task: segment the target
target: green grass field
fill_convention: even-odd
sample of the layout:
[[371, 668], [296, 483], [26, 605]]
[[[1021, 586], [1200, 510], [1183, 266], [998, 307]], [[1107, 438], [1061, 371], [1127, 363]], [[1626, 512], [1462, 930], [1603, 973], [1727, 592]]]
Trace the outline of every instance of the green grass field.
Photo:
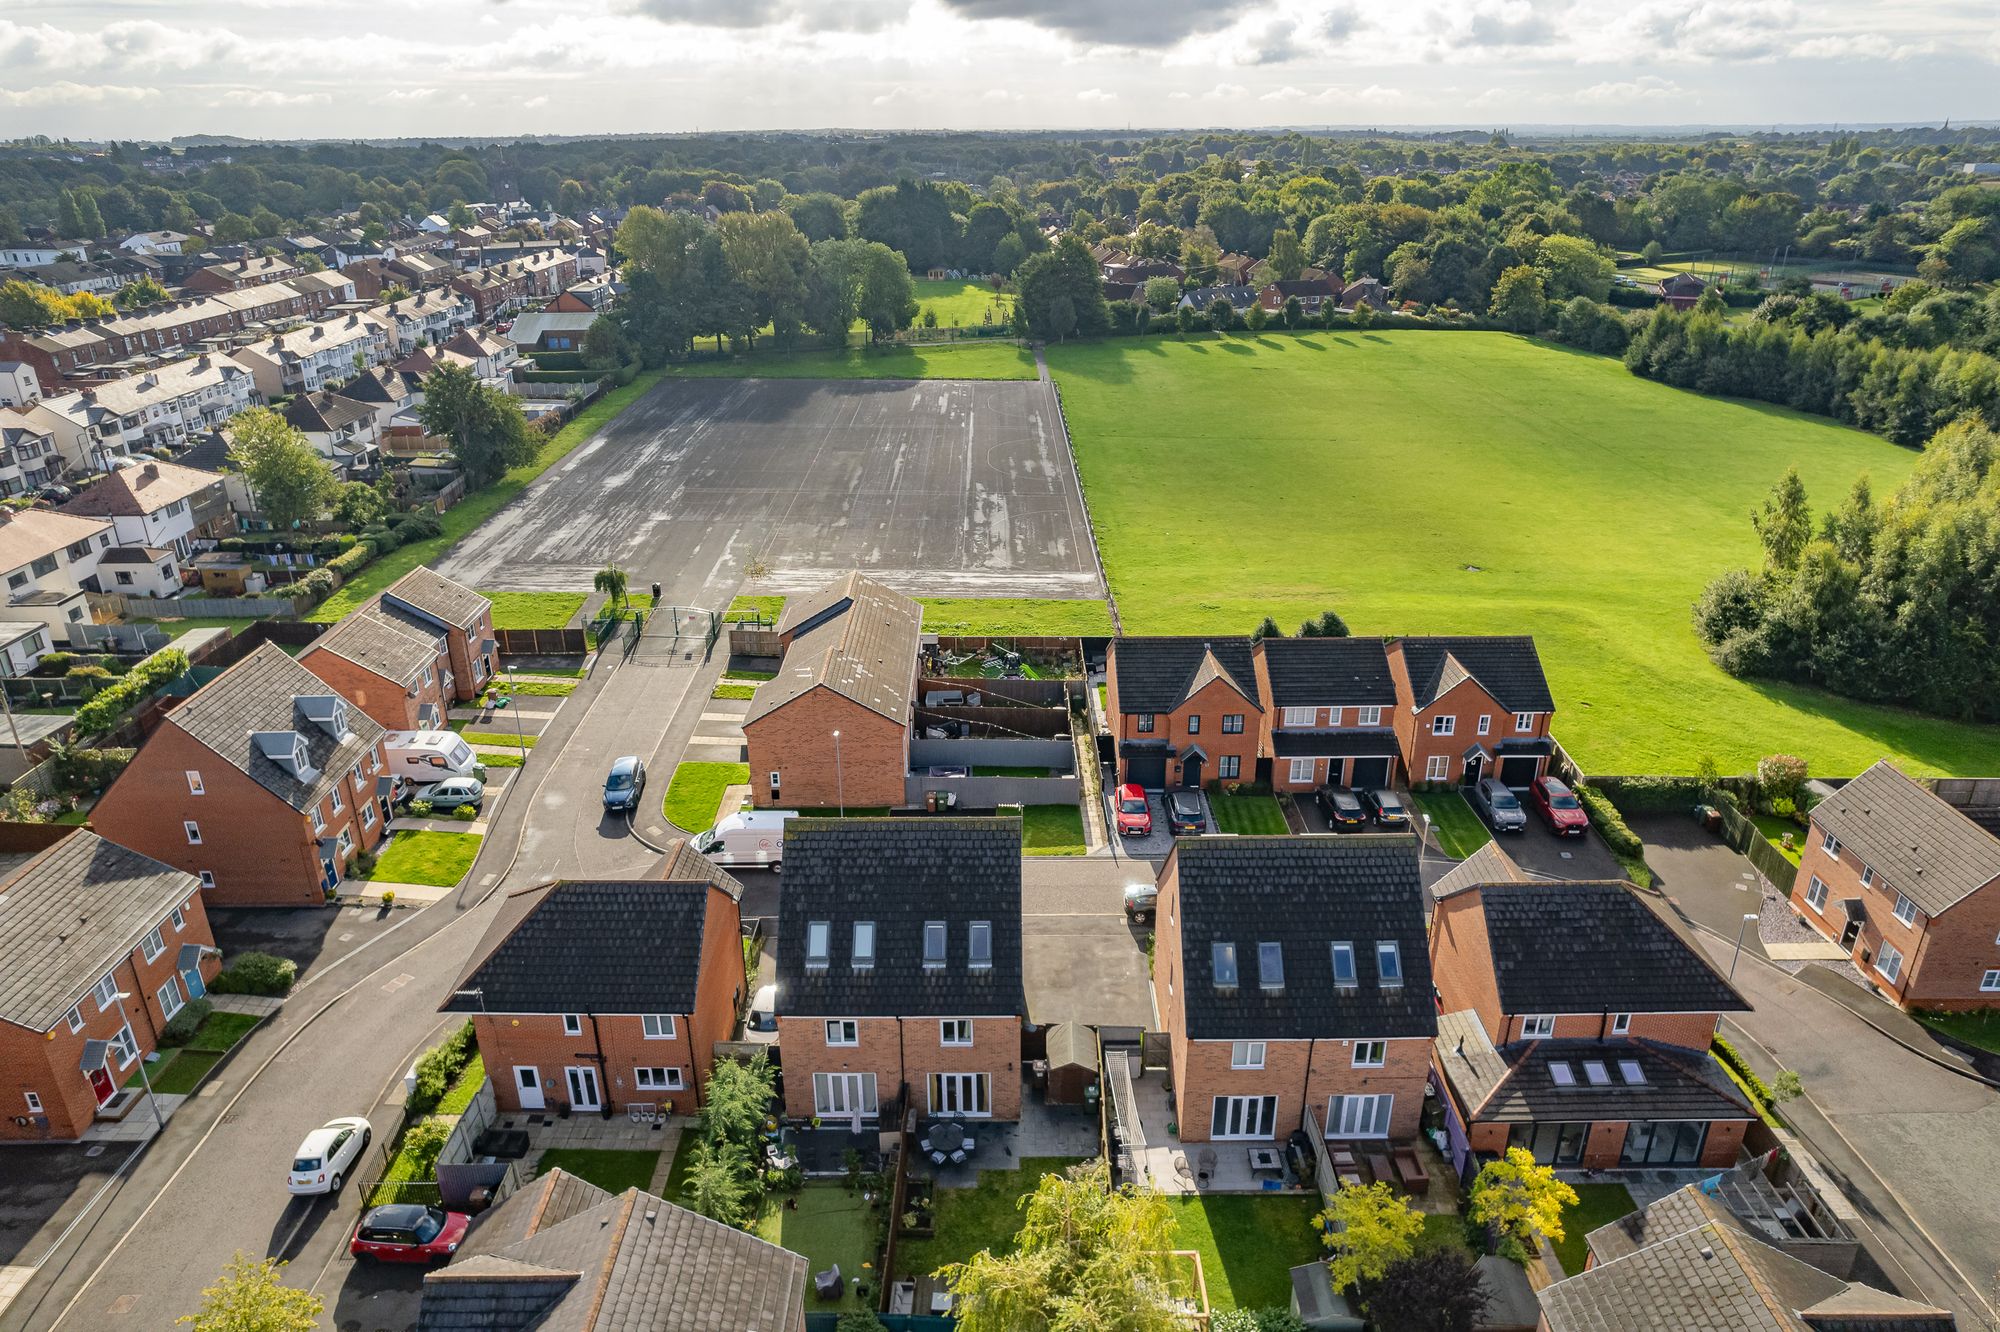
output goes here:
[[705, 831], [714, 825], [724, 792], [729, 785], [746, 783], [749, 778], [748, 764], [742, 763], [712, 762], [683, 762], [676, 767], [663, 800], [663, 813], [669, 822], [687, 832], [694, 833]]
[[994, 291], [989, 284], [966, 281], [916, 279], [914, 286], [921, 322], [923, 310], [935, 311], [939, 327], [980, 328], [992, 324], [1003, 324], [1010, 319], [1014, 299], [1011, 294]]
[[1210, 809], [1220, 832], [1236, 835], [1285, 835], [1289, 830], [1283, 811], [1276, 798], [1267, 791], [1230, 793], [1213, 785], [1207, 793]]
[[1564, 1209], [1562, 1219], [1564, 1238], [1552, 1244], [1566, 1274], [1573, 1275], [1583, 1271], [1588, 1257], [1586, 1238], [1589, 1233], [1638, 1209], [1625, 1185], [1621, 1183], [1577, 1183], [1572, 1185], [1579, 1197], [1578, 1205]]
[[1326, 332], [1169, 338], [1056, 346], [1047, 353], [1060, 384], [1094, 526], [1127, 633], [1248, 633], [1266, 613], [1286, 627], [1332, 607], [1359, 633], [1533, 633], [1558, 703], [1555, 734], [1589, 772], [1691, 774], [1706, 753], [1726, 772], [1748, 772], [1768, 752], [1800, 753], [1818, 775], [1853, 775], [1886, 754], [1914, 773], [1990, 773], [2000, 768], [2000, 730], [1863, 705], [1809, 689], [1734, 679], [1711, 664], [1693, 634], [1688, 610], [1711, 576], [1759, 556], [1748, 515], [1794, 463], [1818, 507], [1834, 505], [1862, 472], [1885, 494], [1910, 472], [1916, 455], [1873, 436], [1766, 405], [1702, 397], [1633, 376], [1617, 361], [1489, 332]]
[[587, 595], [581, 592], [527, 592], [482, 590], [481, 594], [492, 602], [493, 628], [526, 630], [563, 628], [583, 605]]
[[932, 598], [917, 598], [924, 607], [923, 630], [944, 635], [994, 635], [1107, 636], [1112, 632], [1107, 603], [1093, 600], [1005, 598]]
[[1311, 1220], [1319, 1205], [1318, 1195], [1277, 1194], [1217, 1195], [1169, 1198], [1176, 1225], [1173, 1248], [1199, 1251], [1211, 1307], [1217, 1310], [1285, 1307], [1290, 1295], [1289, 1268], [1326, 1256]]
[[356, 876], [371, 882], [403, 883], [445, 887], [456, 885], [469, 869], [477, 855], [482, 839], [478, 834], [422, 830], [397, 832], [378, 858], [369, 874]]
[[720, 361], [700, 361], [671, 368], [672, 375], [685, 378], [724, 377], [839, 379], [963, 379], [1004, 380], [1035, 379], [1036, 370], [1032, 354], [1024, 348], [1006, 342], [965, 342], [941, 346], [896, 347], [786, 353], [766, 352]]
[[1462, 860], [1491, 839], [1491, 832], [1459, 792], [1451, 790], [1413, 793], [1420, 812], [1431, 816], [1430, 837], [1444, 854]]

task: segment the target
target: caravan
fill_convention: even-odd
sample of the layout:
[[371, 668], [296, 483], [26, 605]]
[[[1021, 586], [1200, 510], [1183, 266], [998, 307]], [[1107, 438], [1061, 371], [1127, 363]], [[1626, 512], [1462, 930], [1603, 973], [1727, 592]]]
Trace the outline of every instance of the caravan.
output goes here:
[[449, 731], [391, 731], [384, 736], [383, 745], [389, 773], [407, 783], [418, 785], [432, 784], [456, 777], [469, 777], [484, 781], [487, 772], [475, 753], [459, 734]]

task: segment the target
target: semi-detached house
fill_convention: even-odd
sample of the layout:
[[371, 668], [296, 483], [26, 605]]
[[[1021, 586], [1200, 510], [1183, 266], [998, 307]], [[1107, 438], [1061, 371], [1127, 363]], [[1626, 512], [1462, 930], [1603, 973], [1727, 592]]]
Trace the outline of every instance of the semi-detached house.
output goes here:
[[1387, 655], [1399, 698], [1393, 717], [1411, 782], [1470, 784], [1495, 775], [1511, 787], [1526, 787], [1545, 772], [1554, 747], [1548, 731], [1555, 705], [1532, 638], [1527, 636], [1406, 637], [1390, 641]]
[[268, 398], [313, 391], [346, 380], [367, 367], [381, 363], [389, 357], [393, 341], [393, 326], [370, 310], [338, 316], [246, 345], [231, 353], [252, 372], [259, 392]]
[[235, 526], [222, 477], [197, 469], [151, 460], [132, 466], [114, 469], [58, 511], [76, 517], [109, 519], [118, 544], [171, 550], [183, 561], [193, 558], [196, 542], [214, 541], [233, 534]]
[[[70, 641], [70, 626], [91, 623], [84, 587], [97, 573], [101, 556], [115, 545], [111, 524], [105, 520], [40, 509], [0, 510], [0, 578], [4, 578], [8, 605], [4, 613], [9, 638], [19, 639], [19, 630], [32, 622], [46, 629], [43, 649]], [[20, 656], [19, 645], [9, 650]]]
[[371, 604], [351, 613], [300, 653], [296, 660], [388, 730], [434, 730], [442, 728], [452, 700], [450, 658], [444, 635], [434, 630], [427, 632], [387, 616]]
[[1106, 705], [1117, 747], [1119, 780], [1151, 788], [1171, 786], [1198, 787], [1208, 781], [1249, 781], [1255, 776], [1263, 710], [1250, 640], [1243, 638], [1135, 637], [1113, 639], [1109, 645]]
[[486, 596], [425, 566], [418, 566], [402, 577], [371, 604], [374, 612], [418, 634], [442, 636], [448, 661], [442, 672], [442, 693], [445, 700], [467, 701], [478, 696], [486, 687], [498, 664], [498, 646], [492, 623], [492, 603]]
[[63, 413], [88, 429], [94, 442], [91, 457], [73, 459], [77, 467], [102, 471], [112, 460], [142, 450], [183, 448], [258, 401], [258, 390], [251, 371], [224, 353], [206, 353], [46, 399], [44, 405]]
[[1266, 638], [1256, 643], [1253, 658], [1259, 689], [1268, 706], [1261, 716], [1263, 752], [1271, 757], [1271, 784], [1278, 790], [1305, 792], [1327, 784], [1363, 789], [1389, 787], [1396, 780], [1401, 750], [1392, 723], [1398, 697], [1384, 642], [1378, 638]]

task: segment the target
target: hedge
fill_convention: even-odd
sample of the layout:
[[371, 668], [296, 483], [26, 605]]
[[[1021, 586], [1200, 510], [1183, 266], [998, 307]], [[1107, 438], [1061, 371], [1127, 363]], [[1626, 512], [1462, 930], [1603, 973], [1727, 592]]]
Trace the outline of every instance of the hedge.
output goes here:
[[295, 962], [263, 952], [251, 951], [238, 954], [207, 986], [211, 993], [238, 993], [271, 997], [284, 995], [291, 988], [296, 978], [297, 967]]
[[225, 552], [255, 554], [281, 549], [288, 552], [308, 554], [318, 558], [329, 558], [354, 545], [354, 537], [345, 534], [325, 537], [307, 537], [292, 533], [269, 533], [225, 538], [217, 542], [218, 549]]
[[592, 383], [607, 377], [605, 372], [583, 369], [555, 369], [537, 368], [530, 374], [523, 376], [519, 382], [586, 383]]
[[1614, 855], [1638, 859], [1643, 856], [1644, 843], [1628, 826], [1618, 808], [1605, 793], [1587, 784], [1577, 784], [1575, 793], [1583, 804], [1593, 825]]
[[438, 1045], [426, 1050], [415, 1064], [415, 1086], [407, 1100], [406, 1113], [412, 1115], [427, 1114], [434, 1109], [471, 1059], [477, 1048], [472, 1023], [468, 1020]]
[[1600, 779], [1598, 784], [1603, 794], [1614, 803], [1617, 810], [1687, 810], [1712, 798], [1712, 789], [1699, 778], [1671, 776], [1637, 776]]
[[373, 542], [361, 541], [348, 550], [327, 562], [324, 568], [334, 571], [344, 579], [351, 576], [377, 557]]
[[563, 371], [570, 370], [578, 370], [587, 368], [583, 353], [579, 351], [567, 351], [552, 350], [531, 352], [528, 357], [538, 369]]
[[130, 709], [160, 686], [186, 672], [190, 666], [184, 651], [170, 647], [162, 649], [133, 668], [127, 675], [100, 691], [78, 709], [74, 718], [74, 734], [78, 736], [92, 735], [107, 729]]

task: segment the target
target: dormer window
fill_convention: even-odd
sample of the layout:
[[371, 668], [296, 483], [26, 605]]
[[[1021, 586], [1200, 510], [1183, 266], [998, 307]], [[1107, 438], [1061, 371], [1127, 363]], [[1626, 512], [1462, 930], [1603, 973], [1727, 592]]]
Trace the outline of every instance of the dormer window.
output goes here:
[[992, 947], [992, 926], [990, 921], [975, 921], [970, 924], [968, 950], [969, 966], [975, 970], [990, 970], [993, 964]]
[[809, 970], [824, 970], [829, 964], [830, 921], [813, 921], [808, 923], [806, 939], [806, 965]]
[[1355, 987], [1358, 983], [1358, 979], [1354, 948], [1351, 942], [1338, 941], [1331, 944], [1331, 956], [1333, 975], [1336, 986], [1344, 988]]
[[1218, 988], [1234, 989], [1238, 983], [1238, 969], [1234, 942], [1214, 942], [1211, 947], [1214, 985]]
[[1384, 988], [1399, 988], [1403, 983], [1399, 944], [1395, 941], [1382, 941], [1377, 943], [1378, 977], [1380, 985]]
[[852, 965], [855, 970], [871, 970], [875, 961], [875, 923], [871, 921], [856, 921], [853, 927], [852, 952]]
[[1281, 944], [1274, 942], [1260, 942], [1258, 946], [1260, 988], [1267, 990], [1280, 990], [1284, 988], [1283, 950]]
[[923, 965], [926, 970], [942, 969], [946, 963], [946, 949], [947, 929], [946, 922], [935, 920], [925, 922]]

